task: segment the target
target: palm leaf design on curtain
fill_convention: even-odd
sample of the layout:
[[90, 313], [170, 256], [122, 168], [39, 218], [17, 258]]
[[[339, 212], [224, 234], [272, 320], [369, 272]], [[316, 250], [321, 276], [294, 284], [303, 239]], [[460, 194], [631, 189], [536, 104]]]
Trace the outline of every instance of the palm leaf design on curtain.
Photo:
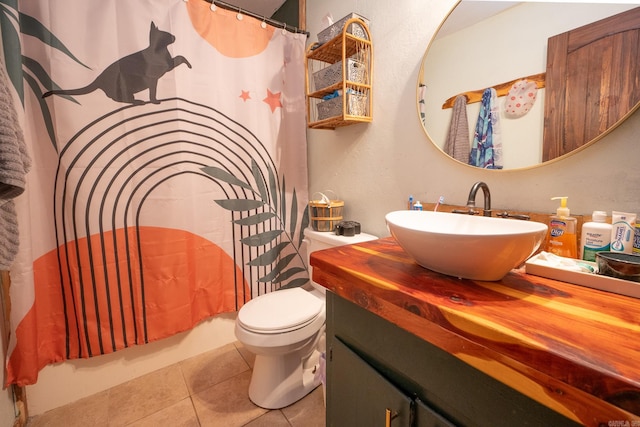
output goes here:
[[[272, 247], [250, 261], [247, 265], [266, 267], [271, 265], [278, 260], [277, 264], [266, 274], [257, 280], [261, 282], [272, 282], [280, 284], [298, 273], [306, 273], [306, 268], [293, 266], [289, 267], [292, 260], [297, 256], [306, 265], [300, 251], [304, 236], [303, 231], [309, 224], [308, 210], [305, 209], [299, 228], [297, 219], [298, 205], [295, 188], [293, 192], [289, 221], [289, 227], [287, 231], [287, 212], [285, 194], [285, 181], [283, 176], [282, 184], [283, 192], [278, 195], [276, 178], [272, 169], [268, 166], [269, 191], [267, 187], [264, 176], [256, 163], [252, 160], [251, 166], [257, 190], [247, 183], [239, 179], [222, 169], [215, 167], [206, 167], [201, 169], [207, 174], [226, 183], [244, 188], [259, 196], [258, 200], [244, 199], [228, 199], [214, 200], [218, 205], [232, 212], [249, 212], [248, 216], [232, 221], [236, 224], [249, 227], [264, 224], [273, 219], [277, 220], [278, 228], [250, 235], [241, 240], [243, 244], [253, 247], [272, 245]], [[294, 287], [303, 285], [308, 282], [308, 277], [291, 280], [285, 287]], [[293, 247], [296, 253], [291, 253], [281, 258], [281, 254], [289, 247]], [[258, 209], [265, 211], [254, 213], [250, 213]], [[298, 233], [297, 241], [293, 240]]]
[[[18, 11], [18, 0], [0, 0], [0, 22], [3, 50], [8, 75], [23, 105], [24, 105], [24, 91], [23, 78], [38, 100], [48, 135], [55, 150], [57, 151], [56, 140], [50, 108], [42, 97], [43, 93], [41, 87], [57, 89], [61, 89], [50, 77], [43, 67], [36, 61], [28, 56], [20, 55], [21, 49], [20, 39], [16, 27], [25, 35], [35, 37], [47, 45], [61, 52], [80, 65], [90, 70], [90, 68], [77, 59], [63, 43], [41, 23], [32, 17]], [[78, 103], [72, 97], [64, 95], [68, 100]]]

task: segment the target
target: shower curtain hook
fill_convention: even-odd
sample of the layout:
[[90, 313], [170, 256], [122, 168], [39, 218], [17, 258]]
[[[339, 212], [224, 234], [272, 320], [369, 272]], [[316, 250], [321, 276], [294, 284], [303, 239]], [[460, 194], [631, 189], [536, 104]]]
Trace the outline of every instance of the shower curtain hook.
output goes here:
[[263, 18], [261, 25], [261, 28], [266, 29], [267, 27], [266, 21], [266, 17], [264, 15]]
[[285, 22], [282, 30], [282, 34], [285, 35], [286, 35], [287, 31], [286, 30], [286, 24]]
[[215, 1], [213, 0], [211, 2], [210, 10], [213, 12], [215, 12], [217, 8], [215, 4]]
[[241, 8], [238, 8], [238, 12], [236, 17], [237, 17], [238, 20], [242, 20], [243, 18], [242, 12]]

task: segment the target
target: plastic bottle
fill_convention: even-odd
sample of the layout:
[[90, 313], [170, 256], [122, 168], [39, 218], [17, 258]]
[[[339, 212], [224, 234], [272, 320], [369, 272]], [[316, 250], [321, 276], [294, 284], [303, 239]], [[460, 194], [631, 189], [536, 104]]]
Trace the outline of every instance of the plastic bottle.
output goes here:
[[612, 225], [606, 222], [607, 217], [607, 213], [603, 211], [594, 211], [592, 215], [592, 221], [583, 224], [582, 228], [580, 248], [580, 256], [583, 260], [590, 261], [595, 261], [597, 251], [598, 252], [611, 250], [610, 249]]
[[612, 213], [611, 252], [633, 253], [633, 246], [635, 229], [637, 214], [614, 211]]
[[548, 240], [547, 251], [556, 255], [569, 258], [577, 258], [577, 238], [576, 234], [577, 224], [577, 219], [570, 216], [570, 210], [567, 206], [567, 201], [568, 197], [565, 196], [561, 197], [555, 197], [550, 200], [554, 200], [561, 199], [560, 207], [557, 208], [556, 215], [551, 216], [548, 233]]
[[412, 211], [413, 210], [417, 210], [422, 211], [423, 209], [423, 207], [420, 201], [416, 201], [413, 205]]

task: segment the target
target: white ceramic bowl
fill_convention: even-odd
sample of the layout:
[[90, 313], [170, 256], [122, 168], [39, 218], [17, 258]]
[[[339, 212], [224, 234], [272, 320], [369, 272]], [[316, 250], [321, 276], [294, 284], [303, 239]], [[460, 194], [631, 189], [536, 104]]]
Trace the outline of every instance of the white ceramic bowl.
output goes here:
[[388, 213], [385, 218], [389, 231], [399, 244], [419, 265], [434, 271], [461, 278], [486, 281], [500, 280], [512, 269], [518, 267], [536, 251], [545, 238], [548, 227], [542, 223], [529, 221], [438, 212], [404, 210]]

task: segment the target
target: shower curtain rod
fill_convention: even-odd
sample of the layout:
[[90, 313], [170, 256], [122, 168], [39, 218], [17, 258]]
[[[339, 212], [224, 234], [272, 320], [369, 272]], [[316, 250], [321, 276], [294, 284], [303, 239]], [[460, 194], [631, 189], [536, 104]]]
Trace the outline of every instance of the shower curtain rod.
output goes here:
[[305, 31], [296, 27], [288, 27], [286, 23], [284, 23], [251, 12], [247, 10], [241, 9], [240, 7], [227, 3], [223, 1], [213, 0], [205, 0], [208, 2], [225, 9], [241, 13], [248, 16], [261, 20], [275, 27], [280, 28], [293, 33], [304, 34], [309, 38], [309, 32]]

